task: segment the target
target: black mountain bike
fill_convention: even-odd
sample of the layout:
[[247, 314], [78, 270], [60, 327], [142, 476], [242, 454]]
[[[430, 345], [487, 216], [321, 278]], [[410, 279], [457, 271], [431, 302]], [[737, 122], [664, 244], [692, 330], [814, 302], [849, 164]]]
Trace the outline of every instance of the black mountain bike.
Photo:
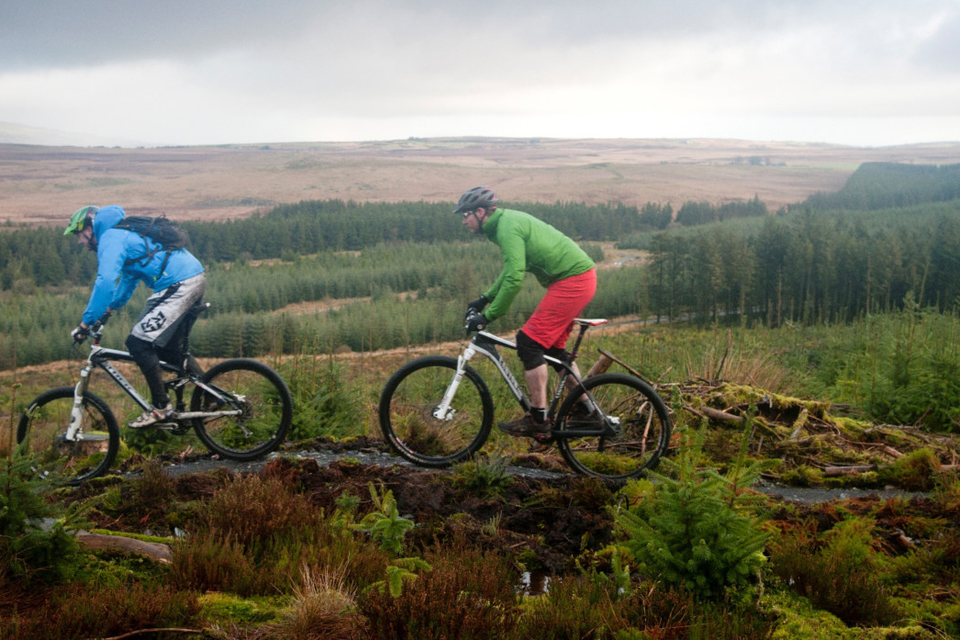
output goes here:
[[[173, 418], [141, 430], [162, 429], [181, 436], [191, 432], [212, 452], [228, 459], [243, 461], [255, 459], [278, 448], [285, 438], [292, 421], [293, 403], [290, 391], [281, 376], [265, 364], [250, 359], [231, 359], [220, 362], [204, 373], [188, 372], [184, 366], [161, 361], [160, 367], [174, 376], [165, 382], [176, 410]], [[20, 418], [17, 433], [17, 444], [26, 442], [28, 452], [33, 454], [40, 474], [56, 482], [77, 484], [107, 472], [116, 457], [121, 437], [117, 420], [106, 402], [88, 389], [93, 369], [100, 369], [145, 411], [153, 408], [111, 363], [134, 361], [130, 353], [102, 347], [100, 343], [104, 323], [103, 319], [90, 327], [91, 349], [75, 387], [61, 387], [44, 392], [31, 402]], [[186, 391], [192, 389], [187, 409]]]
[[[467, 459], [481, 448], [489, 436], [494, 418], [494, 402], [484, 378], [469, 363], [478, 353], [491, 361], [524, 411], [530, 411], [529, 400], [497, 350], [498, 346], [515, 350], [516, 344], [484, 331], [478, 331], [457, 358], [435, 355], [422, 357], [409, 362], [396, 371], [384, 386], [379, 403], [379, 421], [383, 435], [394, 451], [411, 462], [428, 467], [443, 468]], [[539, 442], [555, 444], [568, 464], [579, 473], [616, 481], [638, 476], [646, 469], [653, 468], [669, 446], [671, 430], [667, 406], [653, 388], [639, 377], [618, 373], [602, 373], [581, 379], [571, 367], [587, 328], [607, 323], [604, 319], [576, 319], [580, 331], [568, 362], [546, 356], [548, 362], [560, 368], [559, 379], [547, 412], [553, 426], [552, 434]], [[586, 419], [580, 399], [584, 394], [594, 413]]]

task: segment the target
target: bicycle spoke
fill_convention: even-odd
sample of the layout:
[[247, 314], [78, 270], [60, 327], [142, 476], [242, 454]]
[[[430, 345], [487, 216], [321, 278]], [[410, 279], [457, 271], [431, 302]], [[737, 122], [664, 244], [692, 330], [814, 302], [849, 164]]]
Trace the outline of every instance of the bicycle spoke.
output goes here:
[[[557, 438], [561, 453], [572, 467], [583, 473], [618, 480], [638, 475], [645, 469], [655, 466], [666, 447], [669, 438], [670, 428], [665, 405], [651, 388], [637, 378], [620, 374], [602, 374], [585, 380], [584, 384], [608, 418], [617, 421], [613, 426], [615, 433], [604, 433], [595, 436], [583, 435], [586, 430], [577, 423], [583, 420], [569, 414], [575, 407], [576, 398], [569, 398], [558, 413], [559, 432]], [[564, 430], [571, 432], [570, 437], [563, 437]]]
[[428, 356], [407, 364], [393, 375], [382, 392], [379, 409], [380, 426], [386, 440], [397, 453], [413, 462], [427, 466], [444, 467], [463, 459], [479, 449], [489, 434], [493, 411], [492, 401], [484, 383], [475, 371], [468, 369], [446, 411], [441, 416], [438, 410], [456, 370], [456, 360], [440, 356]]

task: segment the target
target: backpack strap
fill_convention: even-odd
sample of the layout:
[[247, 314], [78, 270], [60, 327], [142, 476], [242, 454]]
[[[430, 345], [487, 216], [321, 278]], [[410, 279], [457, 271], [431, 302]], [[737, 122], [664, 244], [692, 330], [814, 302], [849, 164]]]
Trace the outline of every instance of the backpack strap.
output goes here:
[[[171, 255], [171, 251], [166, 249], [158, 242], [148, 237], [141, 233], [128, 229], [127, 230], [137, 234], [143, 239], [148, 251], [137, 258], [129, 258], [125, 260], [124, 266], [128, 266], [136, 264], [142, 268], [146, 267], [156, 254], [162, 251], [166, 251], [166, 254], [160, 268], [159, 275], [162, 275], [165, 270]], [[151, 250], [151, 242], [155, 245]]]

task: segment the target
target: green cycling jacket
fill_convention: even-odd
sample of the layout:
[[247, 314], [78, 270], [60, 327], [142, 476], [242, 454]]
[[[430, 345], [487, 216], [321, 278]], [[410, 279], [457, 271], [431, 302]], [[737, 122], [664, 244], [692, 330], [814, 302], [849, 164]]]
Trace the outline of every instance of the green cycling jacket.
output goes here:
[[503, 269], [494, 283], [483, 295], [492, 302], [484, 314], [489, 321], [505, 315], [522, 285], [525, 272], [533, 273], [544, 287], [559, 280], [587, 272], [595, 266], [591, 258], [572, 240], [552, 226], [526, 213], [508, 209], [496, 209], [481, 227], [484, 235], [500, 247], [503, 259]]

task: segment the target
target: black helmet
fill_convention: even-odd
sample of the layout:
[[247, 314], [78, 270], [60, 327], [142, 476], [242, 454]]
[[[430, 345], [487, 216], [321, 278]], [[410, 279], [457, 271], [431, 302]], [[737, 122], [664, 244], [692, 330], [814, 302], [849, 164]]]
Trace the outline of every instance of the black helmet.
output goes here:
[[487, 209], [494, 207], [499, 200], [493, 190], [487, 187], [480, 186], [469, 190], [462, 195], [453, 213], [462, 213], [476, 209], [481, 207]]

